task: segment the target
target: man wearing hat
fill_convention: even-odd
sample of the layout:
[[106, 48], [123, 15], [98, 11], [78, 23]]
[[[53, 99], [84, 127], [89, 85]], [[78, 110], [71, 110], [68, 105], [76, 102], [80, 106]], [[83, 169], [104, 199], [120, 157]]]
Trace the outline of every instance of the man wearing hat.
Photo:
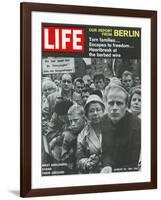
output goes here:
[[[122, 87], [115, 84], [111, 84], [106, 92], [107, 97], [106, 106], [107, 112], [102, 119], [101, 125], [102, 137], [102, 153], [103, 167], [109, 170], [106, 172], [113, 171], [111, 172], [126, 171], [133, 171], [138, 170], [138, 164], [141, 146], [141, 120], [127, 111], [128, 105], [128, 94], [126, 90]], [[104, 168], [102, 171], [105, 172]]]

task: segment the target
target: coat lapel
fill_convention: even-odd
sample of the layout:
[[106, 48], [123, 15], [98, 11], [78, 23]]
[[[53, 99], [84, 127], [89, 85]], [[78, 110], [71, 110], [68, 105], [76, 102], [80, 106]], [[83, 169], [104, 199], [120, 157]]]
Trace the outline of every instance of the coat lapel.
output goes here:
[[100, 151], [101, 147], [100, 141], [92, 127], [90, 127], [90, 131], [88, 136], [88, 140], [89, 142], [88, 143], [90, 144], [88, 144], [90, 148], [93, 152], [97, 152]]

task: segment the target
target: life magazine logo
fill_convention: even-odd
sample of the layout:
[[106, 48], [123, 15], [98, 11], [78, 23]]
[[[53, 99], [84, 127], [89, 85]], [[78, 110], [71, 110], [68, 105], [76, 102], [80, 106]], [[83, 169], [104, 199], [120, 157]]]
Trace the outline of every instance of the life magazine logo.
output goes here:
[[83, 53], [84, 51], [84, 29], [75, 27], [60, 27], [52, 26], [46, 27], [48, 26], [43, 26], [42, 29], [42, 47], [44, 52], [66, 52]]

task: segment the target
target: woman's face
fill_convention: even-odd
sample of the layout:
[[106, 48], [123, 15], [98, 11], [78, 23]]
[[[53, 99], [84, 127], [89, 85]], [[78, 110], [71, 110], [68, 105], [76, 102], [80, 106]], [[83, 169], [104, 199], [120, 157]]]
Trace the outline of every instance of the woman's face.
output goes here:
[[131, 112], [137, 115], [139, 115], [141, 112], [141, 95], [135, 93], [132, 97], [130, 106], [130, 110], [133, 111]]
[[56, 92], [56, 85], [54, 88], [54, 86], [50, 84], [46, 84], [44, 87], [43, 92], [45, 97], [46, 97], [52, 93]]
[[95, 124], [99, 123], [103, 115], [103, 109], [101, 105], [102, 104], [95, 102], [97, 103], [91, 103], [89, 104], [88, 113], [88, 118], [91, 122], [91, 123]]

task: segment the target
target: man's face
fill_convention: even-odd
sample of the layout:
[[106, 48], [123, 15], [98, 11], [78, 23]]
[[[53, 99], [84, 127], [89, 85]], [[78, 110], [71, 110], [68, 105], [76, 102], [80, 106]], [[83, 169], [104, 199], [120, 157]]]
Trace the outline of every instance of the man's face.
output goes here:
[[77, 81], [75, 84], [75, 91], [80, 94], [82, 93], [82, 89], [84, 88], [84, 83], [81, 83]]
[[111, 89], [108, 94], [107, 99], [107, 112], [109, 117], [112, 121], [114, 124], [120, 121], [125, 115], [127, 108], [126, 97], [127, 97], [125, 93], [122, 91], [118, 89]]
[[105, 86], [105, 83], [103, 79], [96, 79], [94, 80], [94, 84], [96, 88], [96, 89], [103, 90]]
[[55, 83], [57, 87], [59, 87], [60, 81], [59, 80], [55, 80], [54, 83]]
[[77, 93], [76, 92], [73, 96], [73, 100], [79, 105], [83, 104], [82, 103], [81, 94]]
[[70, 75], [68, 74], [66, 74], [62, 76], [62, 90], [66, 91], [66, 92], [71, 90], [72, 88], [72, 79]]
[[136, 76], [134, 80], [135, 84], [136, 85], [140, 85], [141, 83], [139, 76]]
[[73, 133], [77, 133], [81, 131], [84, 126], [84, 119], [79, 113], [75, 112], [76, 113], [73, 113], [69, 115], [68, 116], [68, 117], [72, 131]]
[[83, 79], [85, 83], [86, 84], [90, 86], [91, 84], [91, 77], [87, 75], [83, 78]]
[[84, 106], [87, 100], [90, 95], [89, 92], [82, 92], [82, 103]]
[[124, 76], [122, 80], [122, 83], [124, 87], [127, 91], [129, 91], [133, 85], [133, 80], [131, 76], [132, 75], [126, 75], [128, 76]]

